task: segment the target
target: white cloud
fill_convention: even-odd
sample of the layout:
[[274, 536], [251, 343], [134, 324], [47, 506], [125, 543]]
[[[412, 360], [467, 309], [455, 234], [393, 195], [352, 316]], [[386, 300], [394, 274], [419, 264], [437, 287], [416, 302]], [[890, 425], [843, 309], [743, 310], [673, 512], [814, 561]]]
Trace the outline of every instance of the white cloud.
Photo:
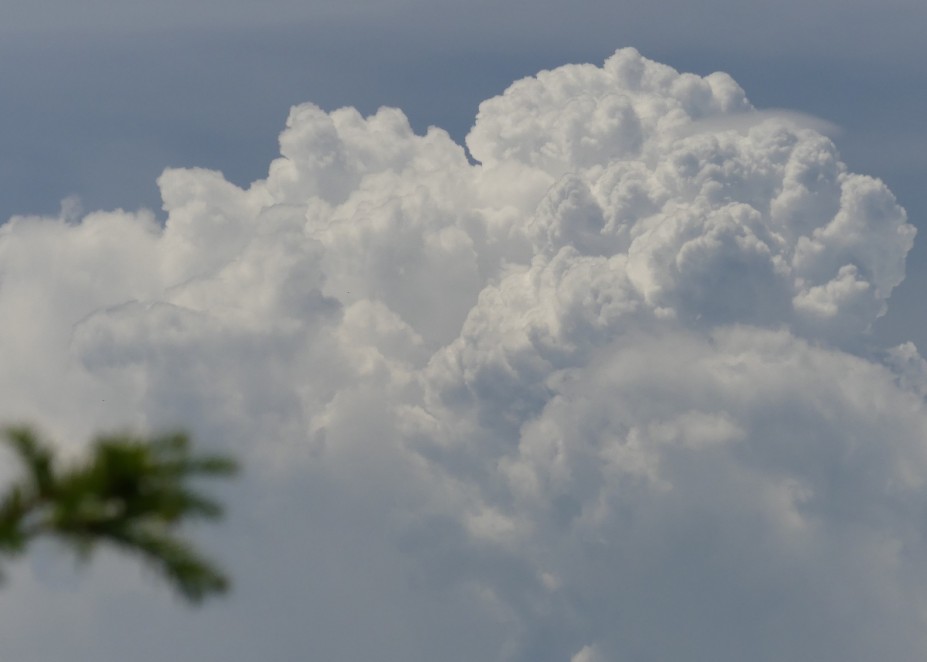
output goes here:
[[[519, 82], [481, 107], [465, 151], [438, 128], [416, 136], [399, 110], [383, 109], [366, 119], [351, 108], [327, 113], [308, 103], [292, 110], [267, 177], [242, 190], [210, 170], [167, 170], [159, 180], [168, 220], [160, 227], [149, 213], [94, 212], [80, 219], [17, 218], [0, 229], [0, 343], [0, 418], [38, 421], [71, 447], [98, 427], [185, 425], [206, 444], [233, 449], [249, 467], [229, 528], [212, 539], [231, 560], [243, 589], [209, 621], [226, 644], [171, 620], [177, 646], [194, 647], [200, 659], [254, 659], [255, 641], [274, 633], [264, 657], [298, 654], [320, 659], [571, 660], [906, 660], [924, 657], [927, 578], [922, 515], [927, 506], [923, 361], [912, 344], [884, 352], [884, 364], [863, 353], [869, 328], [902, 278], [915, 230], [882, 182], [847, 172], [831, 139], [788, 114], [756, 112], [731, 77], [682, 74], [623, 49], [600, 67], [572, 64]], [[104, 579], [88, 600], [87, 624], [60, 634], [61, 651], [103, 624], [112, 603], [135, 605]], [[41, 565], [19, 570], [9, 594], [28, 605], [70, 589], [45, 581]], [[0, 617], [0, 640], [19, 642], [39, 623]], [[39, 658], [13, 643], [21, 662]], [[64, 608], [48, 616], [52, 624], [69, 619]], [[117, 648], [85, 644], [98, 657]]]

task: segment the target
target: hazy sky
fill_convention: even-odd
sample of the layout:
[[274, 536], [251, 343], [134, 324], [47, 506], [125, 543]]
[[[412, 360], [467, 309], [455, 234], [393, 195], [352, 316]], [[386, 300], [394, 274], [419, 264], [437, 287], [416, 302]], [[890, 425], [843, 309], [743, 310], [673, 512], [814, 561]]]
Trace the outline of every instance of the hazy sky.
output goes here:
[[238, 583], [228, 600], [191, 612], [133, 563], [106, 555], [80, 571], [51, 544], [11, 567], [0, 605], [2, 660], [327, 660], [556, 662], [917, 660], [927, 655], [927, 363], [927, 316], [919, 294], [927, 284], [923, 159], [927, 142], [923, 2], [597, 2], [140, 2], [5, 2], [0, 20], [0, 421], [34, 421], [71, 450], [100, 428], [186, 426], [203, 445], [235, 452], [248, 468], [242, 480], [220, 492], [231, 506], [229, 522], [201, 534]]

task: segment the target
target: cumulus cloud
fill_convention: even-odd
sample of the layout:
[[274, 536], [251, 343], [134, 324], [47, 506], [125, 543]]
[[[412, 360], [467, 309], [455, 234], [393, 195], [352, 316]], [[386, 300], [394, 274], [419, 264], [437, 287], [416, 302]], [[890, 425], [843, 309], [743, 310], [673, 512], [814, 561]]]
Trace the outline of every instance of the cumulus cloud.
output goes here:
[[[463, 149], [438, 128], [416, 136], [401, 111], [385, 108], [366, 118], [351, 108], [328, 113], [308, 103], [293, 108], [267, 176], [244, 189], [205, 169], [167, 170], [160, 179], [166, 221], [144, 211], [11, 219], [0, 232], [0, 417], [39, 421], [76, 451], [77, 441], [100, 427], [188, 425], [203, 442], [235, 450], [251, 468], [238, 531], [269, 536], [277, 546], [223, 538], [245, 587], [237, 606], [218, 613], [235, 646], [196, 644], [201, 659], [252, 659], [254, 638], [273, 630], [279, 651], [311, 652], [321, 659], [560, 661], [637, 660], [912, 660], [927, 654], [927, 599], [925, 363], [914, 346], [873, 349], [868, 332], [902, 278], [915, 230], [882, 181], [848, 171], [823, 126], [788, 113], [756, 111], [730, 76], [682, 74], [626, 48], [598, 65], [569, 65], [522, 80], [483, 104]], [[35, 567], [19, 572], [23, 604], [66, 591]], [[93, 594], [90, 632], [119, 592], [103, 588]], [[35, 629], [6, 618], [3, 641]]]

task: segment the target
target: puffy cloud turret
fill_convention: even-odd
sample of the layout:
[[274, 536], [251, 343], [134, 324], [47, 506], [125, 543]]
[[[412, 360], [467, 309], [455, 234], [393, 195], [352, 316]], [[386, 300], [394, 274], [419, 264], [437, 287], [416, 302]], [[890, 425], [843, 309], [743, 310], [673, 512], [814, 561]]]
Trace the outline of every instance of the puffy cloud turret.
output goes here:
[[[599, 66], [569, 65], [522, 80], [483, 104], [463, 149], [439, 128], [418, 136], [395, 108], [364, 117], [353, 109], [293, 108], [266, 178], [241, 189], [211, 170], [167, 170], [159, 180], [167, 219], [159, 224], [149, 212], [94, 212], [79, 220], [16, 218], [0, 227], [0, 349], [0, 418], [40, 420], [63, 438], [80, 438], [101, 427], [186, 425], [210, 444], [226, 444], [255, 466], [254, 489], [288, 497], [236, 504], [288, 550], [303, 548], [309, 610], [335, 609], [348, 585], [365, 601], [353, 641], [339, 641], [338, 629], [309, 626], [315, 651], [374, 650], [383, 661], [417, 659], [594, 662], [600, 660], [913, 660], [927, 655], [927, 546], [922, 519], [927, 506], [927, 416], [924, 361], [910, 343], [873, 357], [867, 333], [901, 280], [915, 231], [891, 193], [878, 179], [848, 172], [832, 140], [797, 115], [756, 111], [730, 76], [681, 74], [625, 48]], [[237, 563], [253, 569], [259, 557], [269, 590], [291, 591], [292, 571], [277, 569], [292, 552], [261, 550], [258, 534], [237, 546]], [[51, 587], [25, 582], [24, 599]], [[473, 631], [464, 641], [452, 634], [459, 622]], [[19, 636], [0, 624], [0, 639]]]

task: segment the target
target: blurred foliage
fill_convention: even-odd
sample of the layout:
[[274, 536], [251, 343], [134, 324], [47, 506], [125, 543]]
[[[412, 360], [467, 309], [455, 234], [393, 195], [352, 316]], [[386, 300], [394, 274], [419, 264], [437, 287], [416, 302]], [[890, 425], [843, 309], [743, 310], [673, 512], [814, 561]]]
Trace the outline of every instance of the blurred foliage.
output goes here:
[[216, 520], [222, 516], [221, 505], [190, 487], [190, 480], [200, 477], [227, 477], [235, 474], [238, 466], [228, 456], [193, 454], [188, 436], [179, 432], [147, 439], [126, 434], [98, 436], [84, 462], [66, 466], [56, 463], [52, 448], [28, 427], [12, 427], [5, 430], [5, 440], [25, 467], [25, 476], [10, 487], [0, 501], [0, 554], [11, 556], [22, 554], [30, 541], [45, 533], [62, 540], [83, 559], [88, 559], [99, 543], [108, 543], [141, 557], [173, 586], [186, 601], [197, 604], [211, 595], [226, 593], [230, 580], [214, 563], [200, 554], [178, 531], [185, 521], [197, 518]]

